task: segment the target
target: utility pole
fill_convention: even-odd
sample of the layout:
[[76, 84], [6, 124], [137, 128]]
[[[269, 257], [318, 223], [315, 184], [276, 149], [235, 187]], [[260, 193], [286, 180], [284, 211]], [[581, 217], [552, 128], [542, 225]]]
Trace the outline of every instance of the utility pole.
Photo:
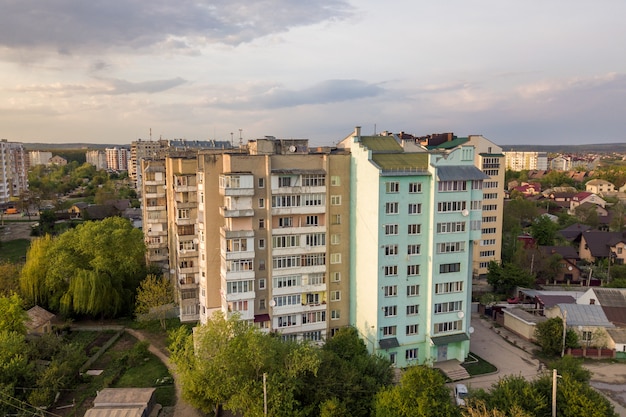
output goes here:
[[558, 377], [556, 369], [553, 369], [552, 384], [552, 417], [556, 417], [556, 408], [557, 388], [557, 377]]
[[564, 357], [565, 347], [566, 340], [567, 322], [567, 310], [564, 310], [563, 315], [563, 327], [562, 344], [562, 348], [561, 357]]
[[263, 373], [263, 385], [264, 405], [264, 416], [267, 416], [267, 384], [266, 386], [267, 373]]

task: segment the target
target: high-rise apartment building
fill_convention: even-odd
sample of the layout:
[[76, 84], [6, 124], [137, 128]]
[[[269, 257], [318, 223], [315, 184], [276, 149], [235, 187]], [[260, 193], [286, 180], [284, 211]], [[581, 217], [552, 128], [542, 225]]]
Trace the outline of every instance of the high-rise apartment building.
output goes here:
[[503, 152], [505, 156], [505, 160], [506, 168], [514, 171], [529, 170], [548, 170], [548, 160], [546, 152], [533, 152], [511, 151], [506, 152]]
[[166, 156], [141, 161], [144, 227], [150, 263], [160, 265], [176, 284], [180, 320], [206, 322], [214, 311], [235, 314], [266, 331], [277, 331], [286, 339], [322, 341], [344, 326], [353, 325], [358, 329], [371, 352], [386, 355], [398, 366], [454, 359], [464, 360], [469, 351], [471, 284], [481, 261], [499, 256], [497, 243], [482, 238], [492, 227], [501, 228], [501, 210], [490, 210], [491, 202], [501, 207], [502, 186], [501, 149], [481, 136], [449, 140], [431, 147], [393, 135], [362, 136], [359, 128], [335, 148], [309, 148], [307, 140], [283, 140], [270, 137], [249, 141], [246, 148], [171, 152]]
[[153, 158], [157, 156], [160, 150], [167, 146], [167, 141], [161, 140], [154, 141], [150, 140], [146, 141], [139, 139], [131, 143], [130, 152], [130, 160], [128, 169], [129, 177], [136, 185], [137, 189], [141, 189], [141, 160], [149, 158]]
[[22, 194], [28, 190], [28, 179], [27, 175], [28, 165], [28, 157], [22, 143], [10, 142], [3, 138], [0, 142], [0, 204], [7, 203], [13, 198], [17, 198]]
[[86, 152], [86, 162], [90, 164], [95, 166], [97, 170], [105, 170], [108, 168], [107, 163], [106, 153], [101, 150], [94, 150]]
[[387, 356], [397, 366], [457, 359], [463, 362], [469, 351], [473, 243], [481, 238], [481, 217], [482, 185], [487, 176], [474, 166], [474, 146], [458, 146], [451, 150], [434, 151], [408, 144], [403, 148], [394, 136], [361, 136], [359, 128], [339, 145], [350, 148], [352, 158], [351, 189], [353, 208], [351, 215], [351, 324], [356, 327], [371, 352]]
[[35, 151], [37, 150], [28, 152], [29, 158], [29, 163], [31, 167], [38, 165], [49, 165], [50, 161], [52, 157], [52, 152], [46, 151]]
[[128, 169], [129, 152], [127, 148], [114, 147], [112, 148], [106, 148], [105, 153], [106, 151], [107, 168], [111, 170], [120, 171], [127, 171]]

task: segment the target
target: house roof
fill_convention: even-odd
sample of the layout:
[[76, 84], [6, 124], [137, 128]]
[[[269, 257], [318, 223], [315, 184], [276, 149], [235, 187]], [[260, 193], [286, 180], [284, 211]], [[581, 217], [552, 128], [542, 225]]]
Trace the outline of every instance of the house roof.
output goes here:
[[574, 247], [570, 246], [540, 246], [539, 248], [543, 254], [549, 256], [553, 254], [557, 254], [561, 255], [565, 259], [579, 259], [578, 253]]
[[41, 307], [36, 305], [27, 311], [28, 319], [26, 326], [30, 328], [37, 328], [43, 325], [54, 318], [55, 316], [54, 314], [48, 311]]
[[626, 308], [626, 289], [614, 288], [593, 288], [593, 291], [598, 302], [601, 306], [606, 307], [617, 307]]
[[546, 308], [550, 308], [556, 305], [561, 304], [572, 304], [576, 303], [575, 297], [571, 295], [564, 295], [538, 294], [534, 297]]
[[615, 327], [609, 320], [600, 305], [572, 304], [557, 304], [562, 313], [566, 312], [566, 322], [567, 326], [586, 326], [609, 327]]
[[428, 154], [424, 153], [376, 153], [372, 155], [372, 160], [381, 170], [410, 171], [427, 171], [428, 167]]
[[610, 248], [609, 242], [621, 241], [624, 240], [623, 234], [620, 232], [606, 232], [594, 230], [587, 230], [582, 233], [582, 236], [592, 256], [597, 257], [608, 257]]
[[626, 329], [622, 328], [616, 328], [612, 329], [607, 329], [608, 334], [609, 334], [615, 343], [626, 344]]
[[594, 193], [584, 191], [586, 192], [580, 192], [576, 194], [573, 196], [573, 200], [577, 201], [581, 201], [595, 194], [592, 194]]
[[149, 403], [156, 390], [155, 388], [106, 388], [99, 391], [94, 401], [94, 405], [97, 407], [116, 407], [125, 406], [129, 407], [136, 406], [144, 406]]
[[393, 136], [370, 136], [366, 137], [361, 137], [360, 142], [362, 145], [366, 147], [373, 152], [395, 152], [402, 153], [403, 149], [401, 145], [397, 142]]
[[511, 308], [507, 308], [503, 310], [503, 314], [508, 314], [529, 323], [533, 323], [535, 324], [543, 322], [548, 320], [546, 316], [532, 314], [528, 312], [521, 308], [515, 307]]
[[439, 167], [437, 171], [437, 175], [440, 181], [472, 180], [482, 180], [490, 178], [479, 169], [472, 165], [470, 166], [443, 166]]
[[581, 234], [585, 231], [594, 229], [590, 226], [578, 223], [572, 225], [559, 231], [562, 236], [567, 240], [572, 241], [580, 237]]

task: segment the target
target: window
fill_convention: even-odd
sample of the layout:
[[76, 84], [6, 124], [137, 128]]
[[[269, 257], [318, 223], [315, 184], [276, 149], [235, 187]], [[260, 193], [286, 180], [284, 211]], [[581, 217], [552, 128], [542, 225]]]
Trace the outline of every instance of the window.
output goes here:
[[278, 319], [278, 327], [280, 328], [285, 327], [296, 326], [297, 324], [297, 316], [295, 315], [287, 315], [283, 316], [279, 316]]
[[341, 318], [341, 315], [340, 310], [331, 310], [331, 320], [336, 320]]
[[341, 272], [333, 272], [332, 275], [332, 281], [335, 282], [340, 282], [341, 280]]
[[398, 202], [388, 202], [387, 204], [386, 202], [386, 206], [385, 210], [386, 214], [398, 214]]
[[261, 249], [265, 249], [266, 247], [266, 243], [265, 239], [262, 238], [258, 240], [258, 248]]
[[341, 291], [337, 290], [335, 291], [331, 291], [330, 294], [330, 301], [340, 301], [341, 299]]
[[456, 180], [452, 181], [440, 181], [438, 184], [438, 192], [444, 192], [467, 191], [467, 181], [463, 180]]
[[414, 296], [419, 296], [419, 285], [408, 285], [407, 288], [407, 296], [411, 297]]
[[266, 279], [264, 278], [260, 278], [258, 282], [258, 286], [259, 290], [262, 290], [266, 288]]
[[232, 294], [249, 292], [254, 291], [254, 280], [247, 280], [245, 281], [227, 281], [227, 294]]
[[390, 352], [389, 355], [389, 362], [393, 365], [395, 366], [397, 363], [397, 353], [395, 352]]
[[481, 210], [482, 208], [482, 200], [472, 200], [471, 203], [470, 209], [473, 210]]
[[397, 306], [393, 305], [395, 306], [387, 306], [383, 307], [384, 316], [387, 317], [393, 317], [397, 315]]
[[247, 239], [245, 238], [234, 238], [232, 239], [227, 239], [226, 242], [226, 251], [229, 252], [243, 252], [247, 251]]
[[272, 196], [272, 208], [295, 207], [301, 207], [301, 195], [278, 195], [276, 196]]
[[465, 250], [465, 244], [464, 240], [459, 242], [450, 242], [438, 243], [437, 246], [437, 253], [449, 253], [464, 252]]
[[407, 265], [407, 276], [414, 276], [419, 275], [419, 265]]
[[301, 284], [301, 277], [298, 275], [293, 275], [289, 276], [273, 277], [273, 288], [284, 288], [300, 286]]
[[278, 178], [278, 186], [281, 187], [290, 187], [291, 185], [291, 177], [287, 177], [283, 176]]
[[420, 253], [420, 245], [418, 244], [409, 244], [407, 247], [407, 254], [410, 255], [419, 255]]
[[258, 202], [259, 208], [263, 208], [265, 207], [265, 203], [264, 198], [259, 198]]
[[331, 245], [336, 245], [340, 243], [340, 234], [332, 234], [331, 237]]
[[266, 308], [266, 299], [260, 299], [259, 302], [259, 309], [261, 310], [265, 310]]
[[306, 218], [306, 225], [309, 226], [318, 226], [319, 224], [319, 216], [317, 215], [307, 215]]
[[590, 342], [592, 339], [592, 332], [590, 331], [582, 331], [582, 340], [585, 341]]
[[303, 198], [303, 202], [304, 206], [321, 206], [325, 204], [325, 195], [323, 194], [304, 194], [302, 200]]
[[484, 193], [483, 195], [483, 199], [497, 199], [497, 193]]
[[396, 244], [391, 244], [389, 245], [385, 245], [384, 247], [385, 255], [388, 256], [393, 256], [398, 254], [398, 245]]
[[291, 217], [279, 217], [279, 227], [292, 227], [293, 225], [293, 218]]
[[258, 188], [264, 188], [265, 186], [265, 178], [258, 178]]
[[390, 285], [392, 286], [387, 286], [383, 287], [384, 291], [384, 296], [386, 297], [390, 297], [397, 296], [397, 285]]
[[275, 269], [292, 268], [301, 266], [301, 257], [297, 255], [290, 255], [288, 256], [278, 256], [273, 258], [273, 268]]
[[467, 201], [451, 201], [447, 202], [441, 202], [437, 203], [437, 211], [441, 213], [444, 212], [459, 212], [466, 209], [467, 205]]
[[305, 237], [306, 245], [314, 247], [315, 246], [324, 246], [325, 244], [325, 236], [327, 236], [323, 233], [313, 233], [305, 235]]
[[482, 222], [484, 223], [495, 222], [497, 221], [497, 216], [486, 216], [482, 218]]
[[228, 307], [229, 311], [248, 311], [248, 301], [246, 300], [242, 300], [238, 301], [228, 302]]
[[418, 348], [409, 348], [411, 349], [407, 349], [405, 353], [405, 357], [406, 361], [413, 361], [418, 359]]
[[463, 281], [458, 281], [454, 282], [440, 283], [435, 285], [435, 294], [451, 293], [456, 292], [462, 292], [463, 290]]
[[421, 232], [421, 224], [409, 224], [408, 227], [408, 233], [409, 235], [413, 235], [420, 234]]
[[437, 223], [437, 233], [453, 233], [464, 232], [466, 227], [466, 223], [464, 222], [446, 222], [442, 223]]
[[264, 218], [260, 218], [258, 221], [259, 227], [259, 229], [264, 229], [265, 227], [265, 220]]
[[496, 233], [496, 228], [484, 228], [481, 230], [482, 234], [492, 234]]
[[399, 182], [386, 182], [385, 185], [386, 189], [386, 193], [398, 193], [399, 191]]
[[[321, 285], [325, 284], [325, 274], [323, 273], [313, 273], [308, 275], [308, 285]], [[306, 282], [303, 283], [306, 285]]]
[[300, 241], [300, 235], [276, 235], [272, 239], [273, 248], [279, 248], [298, 247], [300, 244], [299, 239]]
[[418, 324], [412, 324], [406, 326], [405, 331], [407, 336], [413, 335], [417, 335], [418, 333]]
[[178, 209], [177, 215], [178, 213], [178, 219], [189, 219], [190, 217], [190, 210], [188, 209]]
[[453, 302], [436, 303], [434, 306], [434, 313], [444, 313], [451, 312], [462, 311], [462, 301], [451, 301]]
[[301, 265], [304, 266], [322, 266], [326, 264], [326, 254], [324, 253], [318, 253], [316, 254], [302, 255], [301, 258]]
[[490, 250], [486, 251], [480, 251], [480, 257], [491, 257], [495, 256], [495, 250]]
[[397, 265], [393, 265], [391, 266], [384, 266], [384, 275], [387, 276], [396, 276], [397, 274]]
[[253, 271], [253, 259], [238, 259], [236, 260], [232, 260], [226, 261], [226, 268], [227, 272], [238, 272]]
[[341, 195], [331, 195], [331, 205], [337, 206], [341, 205]]
[[[179, 244], [179, 249], [182, 250], [190, 250], [192, 251], [196, 249], [195, 244], [193, 241], [180, 241]], [[155, 237], [151, 238], [151, 243], [161, 243], [161, 241], [160, 237]]]
[[419, 313], [419, 305], [410, 305], [406, 306], [406, 314], [407, 316], [420, 314]]
[[331, 176], [331, 186], [339, 186], [341, 185], [340, 176]]
[[302, 324], [316, 323], [321, 322], [325, 322], [326, 320], [326, 311], [317, 311], [315, 312], [309, 312], [302, 314]]
[[302, 337], [304, 341], [314, 341], [319, 342], [317, 341], [322, 341], [322, 332], [320, 331], [311, 331], [309, 332], [304, 332], [302, 333]]
[[331, 253], [330, 258], [330, 263], [333, 264], [339, 264], [342, 262], [341, 259], [341, 253]]
[[409, 193], [421, 193], [422, 191], [422, 183], [419, 183], [415, 182], [413, 183], [409, 183]]
[[388, 224], [384, 226], [385, 228], [385, 235], [397, 235], [398, 233], [398, 225], [396, 224]]
[[383, 337], [386, 336], [395, 336], [397, 331], [397, 326], [393, 325], [394, 326], [383, 326], [381, 329]]
[[421, 214], [422, 208], [422, 207], [421, 203], [410, 203], [408, 206], [408, 214], [410, 215]]
[[440, 323], [436, 323], [434, 326], [434, 332], [435, 334], [440, 333], [454, 331], [463, 329], [462, 328], [462, 323], [461, 319], [456, 321]]
[[339, 214], [333, 214], [331, 217], [331, 222], [333, 225], [337, 225], [341, 224], [341, 215]]
[[446, 264], [441, 264], [440, 267], [440, 273], [446, 273], [459, 272], [460, 270], [460, 263], [450, 263]]
[[194, 225], [178, 225], [177, 230], [179, 236], [188, 235], [192, 235], [196, 232], [195, 231]]
[[473, 230], [481, 230], [482, 226], [482, 220], [471, 220], [470, 223], [470, 229]]
[[302, 175], [302, 185], [305, 186], [309, 187], [320, 186], [325, 186], [325, 180], [326, 178], [324, 174], [306, 174]]

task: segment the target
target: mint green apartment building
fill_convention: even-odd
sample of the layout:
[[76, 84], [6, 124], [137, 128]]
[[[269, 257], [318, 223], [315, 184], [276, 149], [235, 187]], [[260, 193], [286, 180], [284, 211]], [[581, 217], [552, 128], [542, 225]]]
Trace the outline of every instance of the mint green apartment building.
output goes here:
[[475, 147], [461, 145], [453, 149], [429, 150], [414, 143], [405, 143], [394, 136], [361, 136], [360, 127], [337, 146], [351, 149], [350, 232], [351, 236], [350, 265], [350, 321], [358, 330], [370, 352], [388, 357], [398, 367], [416, 364], [428, 364], [453, 359], [464, 361], [469, 352], [473, 244], [480, 241], [482, 212], [482, 181], [488, 177], [474, 165]]

